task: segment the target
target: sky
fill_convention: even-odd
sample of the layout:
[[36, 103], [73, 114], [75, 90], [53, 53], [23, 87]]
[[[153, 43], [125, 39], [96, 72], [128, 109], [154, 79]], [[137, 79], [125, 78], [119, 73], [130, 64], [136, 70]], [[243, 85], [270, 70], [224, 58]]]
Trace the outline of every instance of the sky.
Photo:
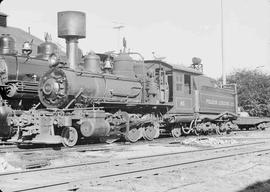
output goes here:
[[[28, 0], [24, 1], [16, 0], [4, 0], [0, 7], [0, 11], [8, 15], [8, 25], [26, 30], [30, 27], [31, 34], [43, 39], [45, 31], [52, 35], [53, 41], [58, 43], [65, 47], [65, 40], [57, 38], [57, 12], [70, 10], [86, 12], [86, 25], [87, 34], [85, 39], [79, 39], [79, 45], [85, 54], [90, 51], [102, 53], [107, 51], [118, 50], [118, 45], [121, 44], [120, 39], [125, 36], [127, 42], [127, 46], [132, 51], [140, 52], [146, 59], [153, 59], [152, 51], [158, 57], [166, 57], [164, 61], [174, 64], [190, 65], [192, 57], [200, 57], [204, 66], [204, 73], [209, 76], [215, 78], [220, 78], [222, 73], [221, 44], [221, 0], [110, 0], [45, 0]], [[238, 69], [254, 69], [269, 73], [270, 69], [270, 0], [223, 0], [223, 49], [225, 69], [226, 75]], [[120, 25], [125, 26], [120, 31], [113, 28]]]

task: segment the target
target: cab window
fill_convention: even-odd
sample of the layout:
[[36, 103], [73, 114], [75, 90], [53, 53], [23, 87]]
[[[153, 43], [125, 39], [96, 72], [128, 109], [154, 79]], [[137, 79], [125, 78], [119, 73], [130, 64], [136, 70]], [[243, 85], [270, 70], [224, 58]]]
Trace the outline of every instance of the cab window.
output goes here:
[[182, 74], [178, 74], [176, 77], [176, 89], [178, 92], [182, 92], [183, 82], [183, 78]]
[[191, 76], [186, 74], [184, 76], [184, 93], [187, 94], [191, 94]]

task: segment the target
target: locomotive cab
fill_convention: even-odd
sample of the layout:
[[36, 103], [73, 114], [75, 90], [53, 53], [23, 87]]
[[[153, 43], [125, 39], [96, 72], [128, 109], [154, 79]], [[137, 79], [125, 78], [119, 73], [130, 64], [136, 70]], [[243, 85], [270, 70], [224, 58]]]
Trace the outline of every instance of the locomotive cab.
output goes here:
[[172, 102], [174, 103], [174, 107], [170, 110], [170, 113], [182, 113], [184, 114], [193, 113], [194, 109], [194, 105], [195, 101], [194, 97], [195, 93], [194, 88], [195, 90], [194, 81], [194, 77], [199, 76], [202, 74], [200, 71], [190, 68], [188, 68], [180, 66], [173, 66], [172, 71]]
[[[173, 104], [174, 107], [167, 113], [172, 114], [191, 114], [195, 113], [202, 114], [218, 114], [224, 111], [227, 111], [232, 113], [236, 112], [237, 99], [236, 90], [232, 88], [224, 88], [218, 87], [215, 80], [211, 78], [204, 76], [201, 71], [193, 68], [188, 68], [180, 66], [171, 65], [171, 70], [166, 72], [168, 81], [168, 101]], [[164, 61], [162, 64], [165, 65]]]
[[172, 103], [172, 92], [170, 91], [172, 86], [171, 75], [171, 66], [168, 64], [164, 62], [157, 60], [146, 60], [145, 63], [147, 71], [146, 73], [145, 92], [145, 102], [147, 103], [160, 104], [167, 104]]

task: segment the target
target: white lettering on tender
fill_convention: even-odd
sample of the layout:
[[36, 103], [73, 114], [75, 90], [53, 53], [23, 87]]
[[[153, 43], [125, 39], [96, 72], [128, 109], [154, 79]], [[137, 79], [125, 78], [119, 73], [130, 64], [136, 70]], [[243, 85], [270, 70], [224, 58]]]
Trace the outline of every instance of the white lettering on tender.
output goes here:
[[215, 105], [218, 104], [217, 100], [206, 99], [206, 103], [209, 104]]
[[177, 104], [179, 105], [177, 106], [185, 106], [185, 101], [181, 100], [178, 100]]
[[229, 106], [234, 106], [234, 103], [227, 101], [221, 101], [223, 100], [219, 101], [211, 99], [206, 99], [206, 103], [210, 105], [214, 105]]

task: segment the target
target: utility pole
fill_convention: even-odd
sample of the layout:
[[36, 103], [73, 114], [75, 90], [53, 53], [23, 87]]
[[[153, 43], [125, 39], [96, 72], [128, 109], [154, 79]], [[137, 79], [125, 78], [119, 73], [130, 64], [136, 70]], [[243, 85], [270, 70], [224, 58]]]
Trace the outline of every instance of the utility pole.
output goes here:
[[120, 49], [120, 43], [121, 39], [120, 35], [121, 29], [125, 27], [124, 25], [118, 25], [112, 28], [118, 30], [117, 35], [116, 44], [117, 42], [117, 51], [121, 50]]
[[223, 35], [224, 37], [223, 30], [224, 30], [223, 27], [224, 29], [223, 22], [223, 0], [220, 0], [221, 16], [221, 55], [222, 71], [222, 75], [223, 85], [226, 85], [226, 74], [225, 69], [224, 54], [224, 39]]

